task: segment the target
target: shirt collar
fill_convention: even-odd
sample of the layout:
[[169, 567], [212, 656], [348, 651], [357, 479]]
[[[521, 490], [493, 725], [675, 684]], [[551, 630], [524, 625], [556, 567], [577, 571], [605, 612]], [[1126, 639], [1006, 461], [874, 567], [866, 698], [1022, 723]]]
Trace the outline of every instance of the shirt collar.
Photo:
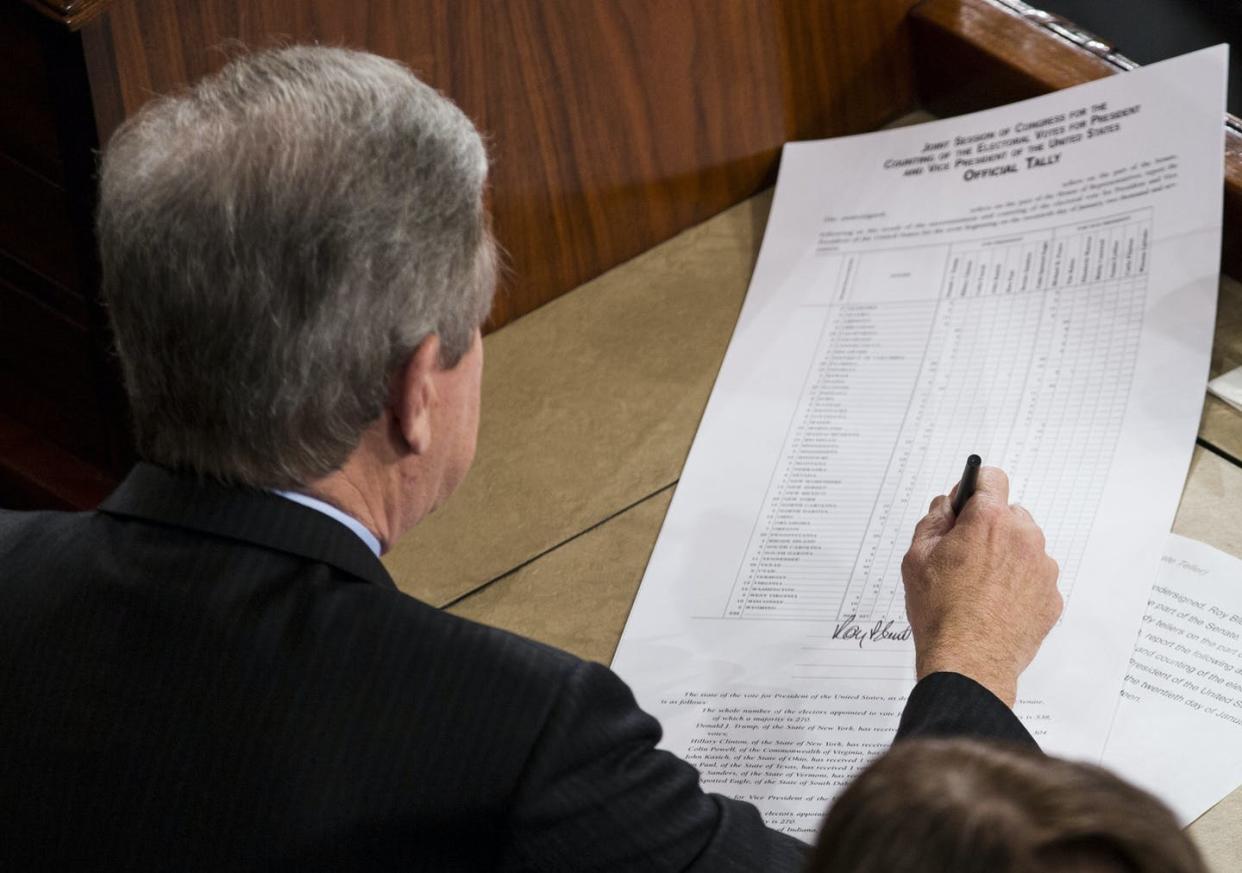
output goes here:
[[328, 564], [362, 580], [393, 590], [397, 589], [385, 566], [360, 537], [347, 525], [326, 514], [269, 491], [222, 483], [207, 477], [139, 461], [111, 495], [100, 504], [99, 511], [115, 516], [174, 526], [255, 545]]
[[381, 544], [377, 537], [356, 518], [328, 503], [306, 494], [293, 491], [273, 490], [277, 495], [322, 513], [345, 525], [363, 541], [376, 557], [380, 556], [382, 549]]

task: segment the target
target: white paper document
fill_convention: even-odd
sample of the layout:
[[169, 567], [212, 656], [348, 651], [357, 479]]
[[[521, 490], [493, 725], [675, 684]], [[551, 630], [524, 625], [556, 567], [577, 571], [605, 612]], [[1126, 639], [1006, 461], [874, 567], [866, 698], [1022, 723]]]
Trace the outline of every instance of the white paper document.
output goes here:
[[1104, 763], [1135, 783], [1158, 795], [1174, 809], [1183, 824], [1188, 824], [1242, 784], [1242, 561], [1200, 542], [1171, 534], [1125, 679], [1115, 723], [1105, 748]]
[[899, 565], [932, 496], [948, 491], [972, 451], [1011, 474], [1012, 494], [1043, 527], [1061, 570], [1066, 613], [1021, 683], [1019, 714], [1048, 751], [1099, 760], [1192, 452], [1208, 368], [1219, 262], [1226, 48], [1221, 47], [995, 110], [886, 132], [785, 146], [769, 222], [745, 305], [612, 666], [665, 726], [664, 745], [699, 766], [706, 787], [757, 803], [769, 825], [809, 839], [828, 801], [869, 758], [887, 746], [915, 677]]

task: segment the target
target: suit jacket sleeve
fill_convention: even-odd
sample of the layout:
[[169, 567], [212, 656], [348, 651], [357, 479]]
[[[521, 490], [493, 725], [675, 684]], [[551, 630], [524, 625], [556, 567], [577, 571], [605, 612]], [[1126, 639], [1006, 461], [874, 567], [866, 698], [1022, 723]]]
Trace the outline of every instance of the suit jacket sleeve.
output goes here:
[[[513, 804], [502, 868], [507, 871], [683, 871], [723, 873], [802, 871], [808, 847], [798, 840], [767, 828], [753, 805], [703, 792], [695, 768], [670, 753], [656, 748], [662, 733], [657, 721], [639, 708], [628, 687], [609, 670], [594, 663], [579, 662], [571, 669], [528, 760]], [[1036, 744], [1007, 706], [978, 683], [957, 673], [937, 673], [923, 679], [911, 694], [896, 737], [960, 736]]]
[[961, 674], [943, 672], [930, 674], [918, 683], [909, 698], [901, 718], [895, 741], [921, 737], [965, 737], [1021, 744], [1038, 748], [1037, 743], [1006, 704], [977, 682]]
[[513, 808], [503, 870], [512, 871], [707, 871], [726, 873], [746, 871], [801, 871], [809, 848], [798, 840], [767, 828], [753, 805], [703, 792], [695, 768], [668, 752], [654, 748], [662, 735], [658, 722], [639, 708], [626, 684], [601, 665], [581, 662], [571, 672], [527, 763]]

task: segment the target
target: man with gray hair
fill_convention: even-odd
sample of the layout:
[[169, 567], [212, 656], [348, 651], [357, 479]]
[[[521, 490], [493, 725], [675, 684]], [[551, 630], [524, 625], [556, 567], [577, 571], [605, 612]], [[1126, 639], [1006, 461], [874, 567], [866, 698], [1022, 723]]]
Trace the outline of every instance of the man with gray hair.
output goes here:
[[[483, 204], [487, 156], [468, 118], [395, 62], [341, 49], [294, 47], [241, 57], [185, 93], [154, 101], [118, 130], [103, 159], [98, 227], [105, 291], [143, 460], [96, 513], [0, 513], [0, 870], [798, 870], [806, 847], [765, 827], [752, 805], [704, 793], [690, 765], [657, 748], [660, 730], [611, 671], [538, 644], [444, 614], [398, 591], [377, 556], [453, 493], [474, 457], [482, 351], [479, 327], [491, 303], [496, 259]], [[1055, 581], [1035, 526], [1006, 507], [1000, 471], [984, 471], [978, 503], [955, 524], [942, 499], [924, 524], [907, 567], [922, 677], [903, 719], [903, 734], [964, 732], [1030, 741], [1005, 704], [1056, 613]]]

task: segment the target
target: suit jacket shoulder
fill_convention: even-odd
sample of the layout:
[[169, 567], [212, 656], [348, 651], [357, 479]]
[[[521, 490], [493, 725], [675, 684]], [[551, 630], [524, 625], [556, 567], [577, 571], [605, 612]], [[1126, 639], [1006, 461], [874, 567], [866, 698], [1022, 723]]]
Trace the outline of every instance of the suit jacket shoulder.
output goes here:
[[278, 497], [190, 481], [159, 469], [141, 468], [96, 514], [0, 514], [0, 748], [0, 815], [11, 838], [0, 843], [0, 867], [17, 869], [582, 870], [793, 870], [801, 866], [803, 845], [766, 829], [753, 807], [702, 793], [694, 768], [656, 748], [660, 726], [636, 707], [627, 687], [608, 670], [517, 636], [452, 617], [401, 593], [356, 535], [329, 518]]

